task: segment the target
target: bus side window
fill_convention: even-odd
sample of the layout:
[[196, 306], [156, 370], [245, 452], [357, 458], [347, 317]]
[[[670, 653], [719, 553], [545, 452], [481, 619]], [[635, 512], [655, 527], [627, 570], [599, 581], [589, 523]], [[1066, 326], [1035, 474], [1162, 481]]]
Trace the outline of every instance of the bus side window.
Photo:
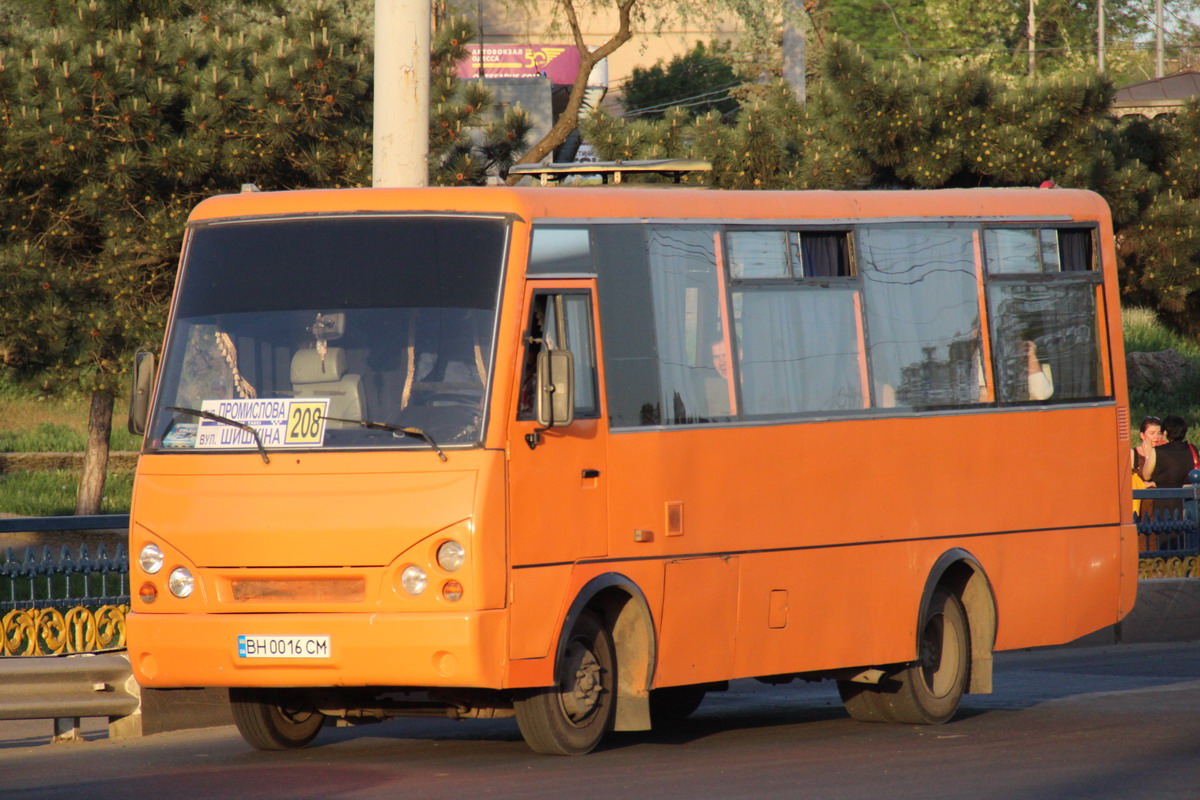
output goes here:
[[969, 406], [980, 402], [981, 379], [979, 354], [982, 341], [972, 226], [941, 223], [868, 225], [859, 229], [858, 252], [861, 260], [867, 343], [876, 406], [916, 408]]
[[[535, 420], [536, 375], [538, 354], [544, 349], [568, 349], [574, 355], [575, 418], [596, 418], [599, 412], [598, 389], [590, 294], [582, 292], [555, 294], [540, 291], [533, 299], [531, 315], [525, 338], [525, 351], [518, 404], [518, 420]], [[560, 330], [554, 311], [555, 299], [562, 298], [563, 322]]]
[[1002, 403], [1023, 403], [1032, 401], [1089, 399], [1106, 395], [1098, 322], [1101, 276], [1094, 268], [1094, 236], [1092, 228], [1027, 228], [985, 228], [984, 238], [987, 285], [986, 289], [997, 382], [997, 399]]

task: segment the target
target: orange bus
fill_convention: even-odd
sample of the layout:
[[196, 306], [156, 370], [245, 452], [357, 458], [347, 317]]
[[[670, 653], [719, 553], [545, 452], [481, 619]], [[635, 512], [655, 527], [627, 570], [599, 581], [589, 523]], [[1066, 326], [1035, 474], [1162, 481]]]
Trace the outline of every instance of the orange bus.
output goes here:
[[860, 720], [939, 724], [953, 717], [964, 693], [990, 691], [994, 651], [1063, 643], [1118, 622], [1135, 602], [1137, 541], [1130, 510], [1130, 437], [1111, 219], [1100, 196], [1076, 190], [724, 192], [669, 188], [490, 188], [248, 192], [205, 200], [191, 214], [156, 387], [152, 356], [134, 370], [145, 408], [130, 418], [145, 434], [132, 503], [129, 656], [144, 687], [228, 687], [235, 721], [251, 746], [273, 750], [307, 745], [329, 717], [357, 723], [431, 711], [455, 718], [512, 717], [536, 752], [585, 754], [609, 731], [648, 730], [654, 721], [684, 716], [733, 678], [834, 679], [849, 714]]

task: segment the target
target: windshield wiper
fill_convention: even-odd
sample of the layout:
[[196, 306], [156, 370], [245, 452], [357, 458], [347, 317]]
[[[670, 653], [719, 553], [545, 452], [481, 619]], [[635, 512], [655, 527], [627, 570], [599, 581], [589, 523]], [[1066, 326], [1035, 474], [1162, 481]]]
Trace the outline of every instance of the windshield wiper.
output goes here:
[[386, 423], [325, 416], [324, 420], [354, 424], [369, 429], [375, 429], [404, 434], [422, 439], [436, 452], [442, 462], [446, 462], [448, 459], [433, 438], [420, 428], [399, 426]]
[[266, 448], [263, 444], [259, 434], [251, 425], [222, 416], [209, 411], [180, 407], [167, 407], [167, 410], [178, 412], [229, 425], [250, 433], [255, 442], [265, 464], [270, 463]]

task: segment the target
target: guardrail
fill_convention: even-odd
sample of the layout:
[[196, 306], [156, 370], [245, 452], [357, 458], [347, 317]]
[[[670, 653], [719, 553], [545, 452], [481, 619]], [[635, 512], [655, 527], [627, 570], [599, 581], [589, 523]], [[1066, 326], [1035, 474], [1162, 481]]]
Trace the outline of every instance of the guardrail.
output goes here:
[[[127, 544], [118, 543], [110, 556], [104, 543], [93, 551], [85, 541], [74, 545], [25, 547], [21, 556], [10, 545], [0, 557], [0, 652], [0, 702], [0, 720], [53, 719], [55, 742], [78, 739], [81, 717], [108, 717], [110, 738], [141, 735], [140, 690], [133, 678], [127, 656], [121, 651], [125, 647], [125, 617], [129, 604]], [[128, 531], [129, 515], [0, 518], [0, 534], [64, 531], [80, 532], [84, 538], [97, 531]]]
[[140, 735], [140, 690], [132, 675], [127, 655], [121, 653], [0, 659], [0, 720], [52, 719], [54, 723], [53, 742], [71, 741], [79, 739], [80, 721], [82, 717], [108, 717], [110, 739]]

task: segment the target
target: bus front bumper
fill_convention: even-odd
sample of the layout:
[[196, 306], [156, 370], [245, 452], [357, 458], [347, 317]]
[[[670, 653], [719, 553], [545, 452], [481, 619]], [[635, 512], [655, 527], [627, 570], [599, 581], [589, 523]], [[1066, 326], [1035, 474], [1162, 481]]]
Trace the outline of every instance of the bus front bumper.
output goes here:
[[136, 680], [147, 688], [205, 687], [281, 687], [370, 686], [502, 688], [506, 662], [505, 611], [499, 610], [443, 613], [128, 614], [127, 621], [128, 652]]

